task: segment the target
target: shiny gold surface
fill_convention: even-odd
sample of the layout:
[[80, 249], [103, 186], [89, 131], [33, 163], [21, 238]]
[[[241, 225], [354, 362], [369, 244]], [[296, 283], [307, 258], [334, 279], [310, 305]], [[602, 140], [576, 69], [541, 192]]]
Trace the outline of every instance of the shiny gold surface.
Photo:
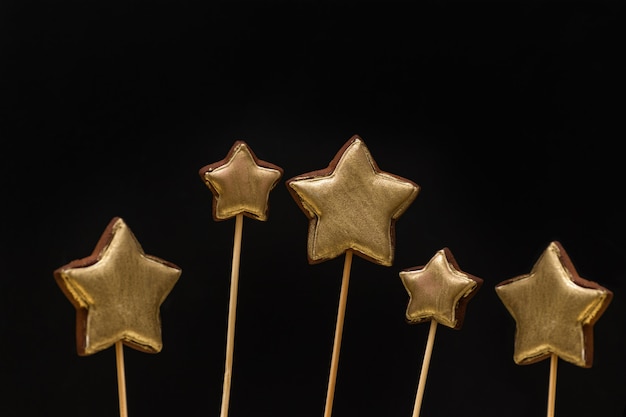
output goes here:
[[409, 301], [406, 313], [406, 319], [413, 324], [433, 320], [448, 327], [455, 329], [460, 329], [463, 322], [467, 303], [475, 294], [482, 285], [483, 280], [460, 270], [450, 251], [445, 248], [436, 253], [424, 267], [411, 268], [401, 271], [399, 275], [409, 295]]
[[268, 216], [269, 198], [269, 193], [276, 185], [281, 177], [283, 172], [280, 167], [258, 159], [246, 143], [242, 141], [236, 141], [230, 150], [226, 158], [220, 161], [201, 168], [199, 174], [214, 195], [213, 202], [213, 216], [215, 220], [224, 220], [235, 216], [240, 213], [252, 218], [262, 221], [266, 221]]
[[555, 354], [562, 359], [581, 367], [591, 367], [593, 357], [593, 348], [592, 327], [602, 314], [612, 299], [612, 292], [594, 282], [580, 278], [563, 247], [557, 242], [552, 242], [542, 254], [529, 274], [501, 282], [495, 288], [498, 295], [516, 322], [516, 329], [514, 351], [514, 361], [518, 364], [528, 364], [536, 362]]
[[144, 253], [140, 245], [131, 231], [122, 219], [114, 218], [105, 231], [91, 256], [74, 261], [54, 271], [56, 281], [77, 310], [77, 346], [79, 355], [90, 355], [109, 347], [119, 341], [133, 348], [150, 353], [158, 353], [162, 348], [160, 306], [172, 289], [181, 274], [181, 269], [175, 265]]
[[361, 138], [353, 136], [342, 148], [326, 169], [302, 174], [287, 181], [287, 186], [294, 199], [310, 220], [308, 237], [307, 252], [310, 263], [317, 263], [336, 257], [351, 249], [358, 255], [373, 262], [388, 266], [392, 265], [394, 256], [394, 225], [397, 218], [404, 212], [417, 196], [419, 189], [418, 185], [401, 177], [380, 171]]

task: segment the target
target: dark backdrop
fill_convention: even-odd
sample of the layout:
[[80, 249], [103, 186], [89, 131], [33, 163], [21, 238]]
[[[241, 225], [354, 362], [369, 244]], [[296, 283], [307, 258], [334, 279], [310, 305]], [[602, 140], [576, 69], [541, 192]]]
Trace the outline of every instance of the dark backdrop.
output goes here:
[[80, 358], [75, 349], [75, 311], [53, 280], [53, 269], [90, 254], [111, 217], [122, 216], [147, 252], [182, 266], [183, 274], [161, 308], [164, 350], [153, 355], [125, 348], [129, 416], [219, 416], [221, 398], [234, 220], [215, 222], [211, 216], [212, 194], [199, 178], [198, 168], [224, 158], [235, 140], [245, 140], [259, 157], [284, 168], [284, 177], [271, 194], [268, 222], [245, 219], [230, 413], [232, 417], [316, 417], [323, 413], [343, 263], [343, 257], [312, 266], [306, 260], [307, 220], [286, 191], [284, 179], [326, 166], [351, 135], [360, 134], [381, 169], [411, 179], [422, 187], [418, 197], [397, 223], [395, 263], [388, 268], [354, 258], [335, 396], [334, 416], [410, 416], [429, 325], [408, 325], [403, 318], [408, 299], [397, 272], [427, 262], [441, 247], [450, 247], [462, 269], [484, 279], [484, 285], [469, 305], [463, 329], [438, 328], [422, 409], [422, 416], [512, 417], [546, 415], [549, 361], [521, 367], [513, 363], [514, 322], [493, 291], [498, 282], [527, 272], [552, 240], [561, 241], [581, 275], [614, 291], [614, 300], [594, 327], [594, 364], [587, 370], [559, 361], [556, 406], [557, 417], [622, 417], [626, 403], [626, 328], [623, 178], [623, 42], [619, 40], [624, 17], [620, 3], [470, 2], [213, 2], [5, 1], [0, 4], [2, 156], [0, 187], [2, 200], [0, 306], [0, 379], [0, 416], [115, 416], [118, 410], [114, 348]]

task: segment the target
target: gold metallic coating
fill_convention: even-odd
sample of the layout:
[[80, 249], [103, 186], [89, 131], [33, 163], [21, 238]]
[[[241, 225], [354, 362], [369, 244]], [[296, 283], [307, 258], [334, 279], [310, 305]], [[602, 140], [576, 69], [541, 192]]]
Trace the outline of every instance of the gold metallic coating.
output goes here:
[[424, 267], [417, 267], [404, 270], [399, 273], [401, 280], [409, 295], [409, 301], [406, 313], [406, 318], [409, 323], [414, 324], [434, 320], [441, 324], [454, 329], [460, 329], [463, 323], [467, 303], [475, 294], [482, 285], [483, 280], [460, 270], [449, 249], [445, 248], [436, 253]]
[[77, 344], [78, 354], [82, 356], [90, 355], [109, 347], [119, 341], [135, 349], [150, 353], [159, 353], [162, 348], [160, 306], [170, 292], [181, 275], [181, 269], [173, 264], [150, 255], [146, 255], [131, 231], [122, 219], [116, 217], [109, 224], [91, 256], [74, 261], [54, 271], [54, 276], [58, 284], [77, 310]]
[[269, 199], [269, 193], [275, 187], [282, 175], [282, 168], [258, 159], [246, 143], [242, 141], [236, 141], [230, 150], [226, 158], [218, 162], [206, 166], [200, 169], [199, 173], [202, 179], [214, 195], [213, 204], [213, 216], [215, 220], [223, 220], [234, 217], [238, 214], [242, 214], [260, 221], [266, 221], [268, 217]]
[[514, 351], [514, 362], [521, 365], [537, 362], [555, 354], [562, 359], [581, 367], [591, 367], [593, 356], [593, 338], [592, 327], [608, 306], [612, 298], [612, 292], [594, 282], [580, 278], [563, 247], [557, 242], [551, 242], [536, 263], [529, 274], [504, 281], [495, 287], [497, 294], [516, 322], [516, 329]]
[[418, 185], [401, 177], [380, 171], [361, 138], [353, 136], [342, 148], [326, 169], [303, 174], [287, 181], [287, 186], [292, 196], [310, 220], [309, 227], [307, 250], [310, 263], [317, 263], [334, 258], [350, 250], [362, 257], [375, 263], [387, 266], [392, 265], [394, 256], [394, 225], [396, 220], [409, 206], [417, 196], [419, 189]]

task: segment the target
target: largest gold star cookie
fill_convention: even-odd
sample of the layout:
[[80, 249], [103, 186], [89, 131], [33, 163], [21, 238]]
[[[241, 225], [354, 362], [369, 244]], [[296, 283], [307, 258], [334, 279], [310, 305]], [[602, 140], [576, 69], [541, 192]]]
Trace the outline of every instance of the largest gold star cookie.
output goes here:
[[612, 299], [612, 292], [594, 282], [583, 279], [578, 274], [560, 242], [551, 242], [535, 264], [530, 273], [501, 282], [495, 288], [497, 294], [516, 322], [516, 329], [514, 351], [514, 362], [521, 365], [534, 363], [555, 354], [562, 359], [581, 367], [591, 367], [593, 357], [593, 326], [603, 313]]
[[113, 218], [98, 242], [92, 254], [88, 257], [76, 260], [54, 271], [54, 276], [58, 284], [77, 310], [76, 321], [76, 337], [78, 354], [82, 356], [89, 355], [109, 347], [119, 341], [135, 349], [150, 353], [158, 353], [162, 348], [160, 306], [172, 289], [181, 274], [181, 269], [175, 265], [154, 256], [146, 255], [130, 229], [121, 218]]
[[387, 266], [392, 265], [394, 256], [394, 228], [395, 222], [414, 200], [418, 194], [419, 186], [411, 181], [383, 171], [379, 169], [362, 139], [355, 135], [343, 146], [326, 169], [306, 173], [290, 179], [286, 184], [293, 198], [310, 220], [307, 247], [308, 259], [310, 263], [318, 263], [338, 256], [349, 250], [364, 258], [376, 263]]
[[264, 221], [268, 219], [269, 193], [274, 188], [281, 177], [283, 172], [282, 168], [268, 162], [258, 159], [247, 144], [243, 141], [236, 141], [225, 158], [217, 162], [202, 167], [198, 172], [201, 178], [213, 193], [213, 216], [216, 221], [223, 220], [242, 214], [257, 220]]

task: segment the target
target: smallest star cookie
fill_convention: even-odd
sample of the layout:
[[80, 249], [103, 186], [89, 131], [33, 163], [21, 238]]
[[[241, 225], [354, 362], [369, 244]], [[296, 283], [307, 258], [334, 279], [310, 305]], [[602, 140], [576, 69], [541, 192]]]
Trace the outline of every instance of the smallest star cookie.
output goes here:
[[463, 323], [468, 302], [477, 292], [483, 283], [482, 279], [462, 271], [448, 248], [443, 248], [436, 253], [425, 266], [414, 267], [403, 270], [399, 273], [402, 282], [410, 297], [406, 312], [406, 319], [411, 325], [433, 320], [452, 329], [460, 329]]
[[199, 173], [202, 180], [214, 195], [212, 209], [214, 220], [219, 221], [234, 217], [239, 214], [261, 221], [266, 221], [268, 217], [269, 201], [269, 193], [277, 184], [283, 173], [282, 168], [268, 162], [258, 159], [249, 146], [243, 141], [236, 141], [224, 159], [200, 168]]

